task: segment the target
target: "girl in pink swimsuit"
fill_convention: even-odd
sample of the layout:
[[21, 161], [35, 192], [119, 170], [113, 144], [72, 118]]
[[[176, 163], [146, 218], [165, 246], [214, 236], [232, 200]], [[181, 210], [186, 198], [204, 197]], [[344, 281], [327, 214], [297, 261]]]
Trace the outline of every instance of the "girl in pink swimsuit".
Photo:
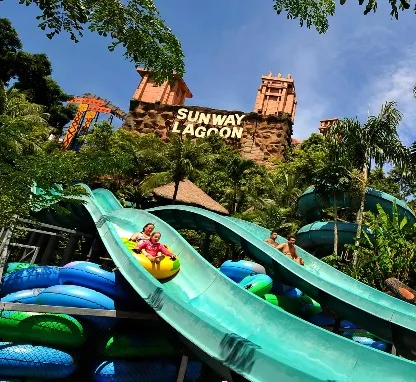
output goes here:
[[150, 235], [150, 239], [137, 244], [135, 248], [134, 247], [135, 252], [139, 252], [141, 250], [143, 254], [145, 254], [148, 259], [153, 262], [159, 263], [165, 256], [169, 256], [172, 261], [176, 260], [176, 256], [169, 251], [164, 245], [159, 242], [161, 236], [160, 232], [154, 232]]

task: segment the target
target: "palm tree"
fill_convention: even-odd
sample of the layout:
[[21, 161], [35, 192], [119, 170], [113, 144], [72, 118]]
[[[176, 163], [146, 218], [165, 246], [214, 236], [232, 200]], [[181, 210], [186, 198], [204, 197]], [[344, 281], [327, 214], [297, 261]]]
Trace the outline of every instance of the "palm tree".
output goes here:
[[[383, 166], [386, 162], [390, 162], [396, 165], [404, 165], [407, 157], [407, 150], [400, 140], [397, 130], [398, 126], [402, 119], [402, 114], [397, 108], [395, 102], [388, 102], [382, 106], [380, 113], [376, 116], [369, 116], [366, 122], [362, 126], [358, 120], [350, 119], [346, 119], [340, 120], [331, 125], [328, 130], [327, 136], [330, 141], [337, 143], [340, 149], [340, 153], [346, 161], [350, 161], [352, 167], [357, 168], [360, 172], [361, 192], [359, 209], [357, 215], [357, 232], [355, 245], [356, 249], [360, 244], [365, 200], [365, 196], [371, 162], [374, 161], [377, 166]], [[356, 264], [357, 258], [357, 254], [355, 250], [353, 262]]]
[[207, 146], [205, 142], [201, 141], [196, 141], [186, 138], [185, 139], [180, 135], [172, 134], [169, 138], [169, 142], [166, 144], [165, 149], [162, 154], [167, 160], [167, 168], [163, 171], [151, 174], [143, 182], [142, 189], [149, 190], [172, 181], [174, 182], [174, 192], [172, 200], [172, 204], [176, 203], [177, 196], [180, 182], [192, 175], [197, 170], [205, 165], [206, 160]]
[[323, 200], [324, 204], [328, 204], [333, 203], [334, 225], [334, 243], [333, 252], [336, 257], [338, 254], [338, 210], [337, 201], [345, 195], [345, 193], [349, 191], [351, 187], [351, 179], [345, 166], [338, 162], [329, 160], [326, 166], [323, 167], [317, 171], [314, 181], [314, 187], [316, 195]]
[[239, 204], [240, 206], [244, 198], [243, 191], [243, 184], [247, 176], [248, 172], [256, 167], [255, 161], [243, 159], [239, 156], [235, 155], [230, 161], [225, 168], [225, 172], [227, 176], [230, 181], [231, 187], [225, 192], [231, 196], [231, 204], [230, 212], [234, 213], [238, 211]]

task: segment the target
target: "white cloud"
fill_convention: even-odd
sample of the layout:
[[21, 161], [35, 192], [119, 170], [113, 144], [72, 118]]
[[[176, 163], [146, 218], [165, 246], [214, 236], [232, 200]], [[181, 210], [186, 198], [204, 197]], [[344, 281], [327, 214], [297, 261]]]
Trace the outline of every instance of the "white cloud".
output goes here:
[[[370, 106], [370, 113], [374, 115], [378, 113], [382, 104], [388, 101], [397, 101], [399, 110], [403, 113], [403, 122], [399, 129], [400, 136], [405, 144], [409, 144], [416, 140], [416, 101], [413, 97], [412, 89], [416, 82], [416, 44], [411, 45], [413, 46], [408, 47], [395, 63], [384, 67], [369, 81], [367, 93]], [[363, 115], [363, 110], [360, 111]]]

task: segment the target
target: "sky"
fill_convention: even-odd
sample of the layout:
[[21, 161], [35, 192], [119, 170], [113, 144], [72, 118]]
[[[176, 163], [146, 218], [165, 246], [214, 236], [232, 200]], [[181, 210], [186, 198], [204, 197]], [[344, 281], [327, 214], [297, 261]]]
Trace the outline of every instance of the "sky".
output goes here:
[[[379, 1], [378, 13], [365, 16], [355, 0], [341, 7], [337, 4], [337, 15], [331, 18], [328, 33], [320, 35], [313, 29], [301, 28], [296, 20], [287, 20], [284, 15], [275, 15], [271, 1], [227, 0], [212, 0], [208, 2], [189, 0], [159, 1], [157, 3], [163, 18], [181, 42], [185, 55], [186, 74], [184, 78], [194, 96], [185, 104], [249, 112], [253, 111], [256, 94], [262, 75], [282, 73], [285, 77], [289, 72], [294, 78], [298, 102], [293, 137], [304, 140], [313, 132], [318, 132], [320, 119], [351, 117], [364, 121], [368, 114], [377, 114], [385, 101], [397, 101], [404, 118], [399, 130], [403, 142], [408, 145], [416, 140], [416, 101], [412, 96], [412, 88], [416, 81], [416, 40], [410, 36], [416, 35], [416, 15], [410, 11], [402, 13], [398, 21], [390, 19], [387, 1]], [[107, 99], [124, 110], [128, 110], [129, 101], [140, 80], [134, 64], [124, 59], [122, 48], [110, 53], [107, 49], [109, 40], [87, 31], [79, 44], [74, 44], [66, 33], [49, 40], [37, 26], [36, 16], [40, 13], [35, 6], [25, 7], [16, 0], [0, 1], [0, 16], [9, 18], [21, 38], [24, 50], [34, 53], [46, 53], [52, 62], [53, 76], [67, 93], [77, 95], [90, 92]]]

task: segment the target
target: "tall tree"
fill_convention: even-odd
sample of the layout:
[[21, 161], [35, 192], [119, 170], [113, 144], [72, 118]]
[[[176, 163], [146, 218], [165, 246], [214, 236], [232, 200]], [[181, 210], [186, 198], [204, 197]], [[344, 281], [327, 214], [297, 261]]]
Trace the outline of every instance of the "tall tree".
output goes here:
[[[396, 165], [404, 165], [407, 157], [407, 150], [400, 140], [397, 130], [398, 126], [402, 119], [402, 115], [396, 106], [396, 102], [389, 102], [381, 107], [380, 113], [376, 116], [370, 116], [364, 124], [360, 124], [359, 120], [349, 119], [345, 119], [337, 121], [328, 128], [328, 139], [337, 142], [340, 148], [340, 154], [356, 168], [361, 172], [360, 180], [361, 184], [361, 192], [359, 209], [357, 215], [357, 233], [355, 247], [359, 246], [361, 236], [366, 189], [368, 184], [369, 171], [371, 162], [374, 161], [376, 165], [382, 167], [386, 162], [390, 162]], [[356, 263], [356, 251], [354, 257], [354, 263]]]
[[42, 13], [36, 18], [41, 20], [39, 27], [47, 32], [47, 37], [51, 39], [56, 35], [62, 32], [68, 32], [72, 41], [78, 42], [78, 38], [82, 36], [85, 27], [103, 37], [111, 37], [112, 41], [108, 49], [112, 51], [118, 46], [122, 46], [125, 50], [124, 55], [136, 64], [140, 63], [154, 72], [154, 79], [159, 80], [174, 79], [173, 75], [174, 71], [181, 77], [184, 73], [183, 54], [180, 43], [161, 18], [153, 0], [128, 0], [124, 1], [114, 0], [97, 1], [93, 0], [47, 0], [43, 1], [35, 0], [18, 1], [27, 6], [33, 4], [39, 8]]
[[149, 175], [143, 185], [143, 189], [152, 189], [160, 185], [162, 185], [172, 181], [174, 182], [174, 192], [172, 200], [172, 204], [176, 203], [177, 196], [180, 182], [189, 177], [196, 171], [204, 166], [208, 149], [207, 144], [202, 140], [194, 141], [177, 134], [172, 134], [169, 138], [169, 142], [167, 143], [163, 152], [164, 157], [167, 159], [167, 165], [165, 170], [160, 172]]
[[25, 93], [29, 101], [36, 104], [45, 106], [44, 110], [49, 114], [48, 121], [49, 125], [57, 129], [57, 134], [61, 133], [64, 126], [74, 117], [76, 108], [72, 104], [69, 108], [63, 104], [71, 97], [65, 93], [51, 76], [52, 72], [52, 65], [48, 58], [45, 54], [32, 54], [22, 50], [22, 45], [16, 31], [8, 19], [0, 19], [0, 81], [7, 85], [11, 80], [15, 80], [12, 86]]
[[[328, 17], [335, 15], [336, 5], [336, 0], [304, 0], [300, 1], [286, 0], [274, 0], [274, 8], [277, 14], [286, 13], [288, 19], [298, 19], [301, 27], [306, 24], [307, 28], [314, 26], [319, 33], [325, 33], [329, 26]], [[388, 0], [391, 8], [390, 15], [396, 19], [398, 19], [400, 11], [409, 10], [411, 7], [411, 0]], [[364, 7], [363, 15], [366, 15], [377, 10], [378, 6], [378, 0], [358, 0], [359, 5]], [[347, 0], [339, 0], [340, 5], [346, 4]], [[416, 5], [413, 10], [416, 12]]]
[[[51, 129], [47, 122], [47, 116], [44, 112], [43, 107], [29, 102], [24, 94], [15, 89], [4, 91], [3, 87], [0, 111], [0, 212], [0, 226], [6, 227], [14, 215], [28, 216], [33, 207], [45, 201], [48, 196], [58, 200], [59, 198], [50, 191], [56, 182], [67, 186], [73, 182], [82, 178], [82, 168], [77, 168], [77, 158], [71, 153], [65, 152], [47, 153], [45, 149], [48, 143], [47, 139]], [[43, 195], [35, 196], [31, 194], [31, 187], [36, 183], [47, 192]], [[73, 188], [68, 188], [63, 195], [70, 195], [77, 194]]]
[[230, 212], [234, 213], [238, 211], [239, 203], [240, 205], [243, 197], [243, 185], [247, 176], [249, 171], [255, 168], [255, 162], [251, 160], [243, 159], [238, 156], [234, 156], [225, 168], [225, 172], [229, 180], [230, 180], [231, 186], [229, 189], [229, 193], [231, 197]]

